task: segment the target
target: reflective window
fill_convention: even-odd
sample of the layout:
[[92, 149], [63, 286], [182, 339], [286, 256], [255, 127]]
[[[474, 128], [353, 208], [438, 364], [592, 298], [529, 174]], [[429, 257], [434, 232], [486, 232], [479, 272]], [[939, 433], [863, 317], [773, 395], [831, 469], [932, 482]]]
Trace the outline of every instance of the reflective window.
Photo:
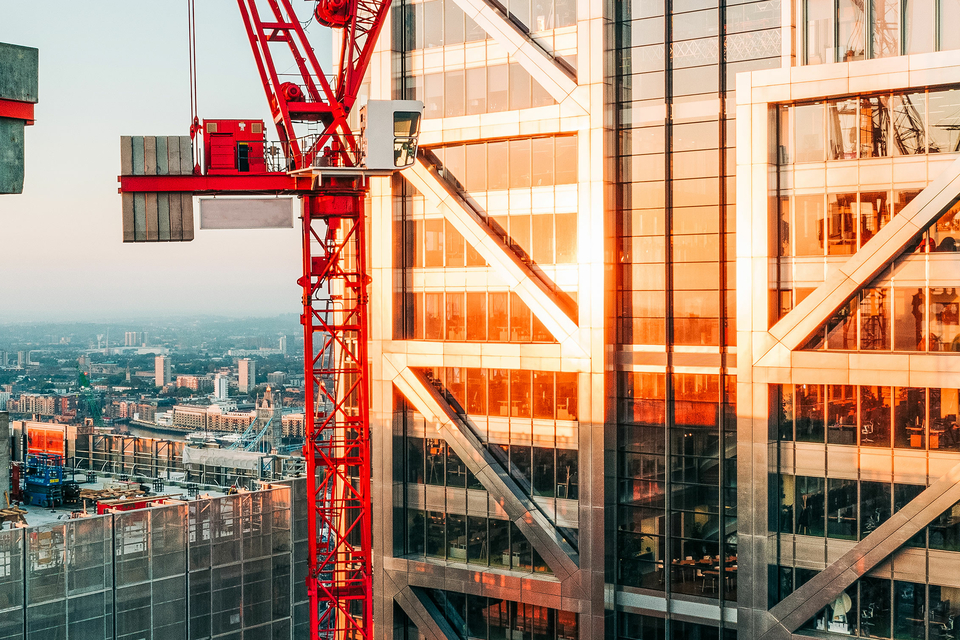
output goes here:
[[821, 64], [834, 62], [834, 30], [833, 26], [834, 14], [833, 0], [805, 0], [806, 64]]
[[891, 401], [892, 391], [890, 387], [868, 386], [860, 386], [860, 445], [868, 447], [884, 447], [889, 448], [891, 444]]
[[825, 490], [823, 478], [796, 476], [796, 498], [795, 502], [797, 509], [796, 530], [797, 534], [822, 537], [825, 535]]
[[865, 59], [865, 42], [867, 33], [864, 17], [864, 6], [862, 0], [837, 0], [838, 4], [837, 23], [838, 45], [838, 62], [847, 62]]
[[935, 24], [936, 8], [935, 3], [928, 0], [903, 0], [903, 33], [904, 43], [903, 52], [909, 54], [930, 52], [935, 50], [936, 42]]
[[871, 49], [872, 57], [877, 58], [888, 57], [900, 55], [900, 0], [871, 0], [872, 27], [871, 36]]
[[827, 537], [851, 540], [857, 540], [858, 507], [857, 482], [853, 480], [827, 478]]

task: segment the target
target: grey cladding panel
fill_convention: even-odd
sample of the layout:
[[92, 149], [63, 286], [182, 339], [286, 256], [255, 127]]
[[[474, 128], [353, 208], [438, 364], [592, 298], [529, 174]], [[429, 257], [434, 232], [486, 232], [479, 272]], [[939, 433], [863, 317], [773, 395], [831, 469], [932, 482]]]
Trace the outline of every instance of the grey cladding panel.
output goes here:
[[24, 177], [24, 122], [19, 120], [0, 118], [0, 194], [18, 194], [22, 192]]
[[[193, 193], [172, 192], [168, 193], [123, 193], [122, 204], [123, 242], [148, 242], [189, 241], [193, 239]], [[189, 136], [123, 136], [120, 143], [121, 175], [183, 175], [192, 173], [192, 143]]]
[[193, 239], [193, 194], [176, 192], [168, 193], [150, 193], [122, 193], [123, 242], [148, 242], [189, 241]]
[[39, 54], [38, 49], [3, 43], [0, 43], [0, 99], [34, 103], [38, 102], [38, 80]]

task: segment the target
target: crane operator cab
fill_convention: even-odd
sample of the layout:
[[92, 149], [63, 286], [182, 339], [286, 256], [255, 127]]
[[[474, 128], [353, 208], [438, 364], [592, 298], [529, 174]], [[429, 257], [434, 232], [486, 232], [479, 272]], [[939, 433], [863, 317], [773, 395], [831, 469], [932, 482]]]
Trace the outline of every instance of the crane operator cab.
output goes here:
[[399, 170], [411, 166], [416, 159], [423, 108], [423, 102], [412, 100], [369, 100], [359, 111], [363, 160], [362, 164], [364, 168], [372, 170]]

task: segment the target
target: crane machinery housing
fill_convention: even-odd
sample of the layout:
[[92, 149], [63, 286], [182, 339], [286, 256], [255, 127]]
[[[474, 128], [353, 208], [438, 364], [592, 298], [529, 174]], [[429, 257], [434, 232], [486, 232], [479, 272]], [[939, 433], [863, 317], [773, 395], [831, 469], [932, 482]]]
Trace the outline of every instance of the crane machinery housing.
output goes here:
[[[308, 511], [309, 590], [311, 638], [364, 639], [372, 636], [372, 604], [369, 405], [367, 311], [369, 276], [367, 272], [364, 205], [371, 176], [387, 176], [415, 162], [422, 107], [417, 101], [370, 101], [361, 108], [359, 136], [348, 123], [391, 0], [315, 0], [313, 16], [320, 24], [339, 30], [341, 47], [338, 65], [331, 81], [323, 71], [290, 0], [238, 0], [238, 6], [279, 139], [278, 144], [268, 144], [262, 120], [202, 120], [196, 114], [195, 16], [191, 0], [187, 1], [191, 48], [192, 120], [189, 137], [122, 137], [120, 186], [125, 242], [188, 241], [193, 239], [193, 195], [264, 196], [299, 196], [301, 203], [302, 243], [302, 290], [304, 345], [306, 444], [304, 448], [312, 506]], [[293, 81], [277, 72], [288, 63], [297, 70]]]

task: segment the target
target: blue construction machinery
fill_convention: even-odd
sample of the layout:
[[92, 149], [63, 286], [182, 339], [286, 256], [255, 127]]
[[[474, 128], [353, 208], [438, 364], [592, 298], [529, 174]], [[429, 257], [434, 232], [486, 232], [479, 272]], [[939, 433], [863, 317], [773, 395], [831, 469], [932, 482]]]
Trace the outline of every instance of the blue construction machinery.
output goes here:
[[25, 477], [24, 501], [30, 505], [52, 508], [63, 505], [63, 487], [64, 461], [62, 455], [43, 453], [28, 454]]

